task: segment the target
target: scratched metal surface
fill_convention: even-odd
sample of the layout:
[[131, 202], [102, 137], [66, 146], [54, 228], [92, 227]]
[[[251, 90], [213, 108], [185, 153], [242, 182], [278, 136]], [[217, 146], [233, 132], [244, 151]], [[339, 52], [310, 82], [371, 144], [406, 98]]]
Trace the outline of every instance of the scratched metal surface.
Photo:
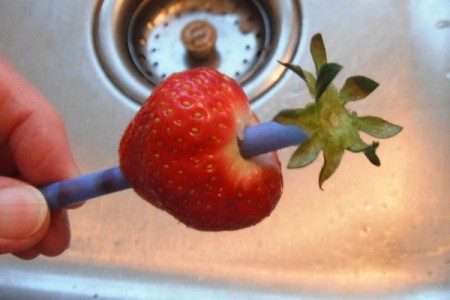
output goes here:
[[[335, 81], [339, 87], [349, 75], [361, 74], [376, 79], [381, 85], [369, 98], [352, 106], [358, 113], [377, 115], [404, 126], [404, 131], [397, 137], [381, 142], [379, 153], [382, 163], [380, 168], [372, 167], [362, 155], [347, 154], [336, 174], [325, 185], [325, 192], [318, 188], [317, 181], [322, 159], [303, 170], [284, 170], [285, 190], [279, 205], [271, 216], [257, 226], [236, 232], [206, 233], [188, 229], [169, 216], [142, 201], [130, 190], [92, 201], [81, 208], [70, 212], [73, 238], [70, 249], [60, 257], [24, 262], [7, 255], [0, 257], [0, 299], [147, 299], [152, 297], [160, 299], [183, 298], [204, 299], [316, 299], [374, 297], [412, 299], [450, 299], [450, 178], [448, 169], [450, 165], [450, 2], [443, 1], [306, 1], [302, 3], [303, 21], [302, 38], [294, 61], [312, 70], [313, 65], [307, 50], [310, 37], [317, 32], [322, 32], [330, 58], [346, 67]], [[108, 80], [101, 70], [93, 50], [91, 33], [95, 0], [66, 1], [20, 1], [0, 0], [0, 50], [54, 105], [65, 119], [76, 160], [84, 173], [117, 165], [117, 146], [123, 131], [137, 109]], [[281, 108], [302, 105], [311, 100], [302, 82], [291, 74], [286, 74], [275, 88], [253, 105], [262, 120], [268, 120]], [[280, 158], [285, 166], [293, 148], [280, 150]]]

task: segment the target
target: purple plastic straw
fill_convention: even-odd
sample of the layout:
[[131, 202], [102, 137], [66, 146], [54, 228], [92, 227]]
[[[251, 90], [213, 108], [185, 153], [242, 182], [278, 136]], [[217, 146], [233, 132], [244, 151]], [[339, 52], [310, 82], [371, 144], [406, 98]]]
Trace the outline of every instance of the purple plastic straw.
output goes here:
[[247, 127], [244, 131], [244, 139], [238, 143], [241, 153], [244, 158], [248, 158], [287, 147], [289, 146], [298, 145], [302, 143], [308, 139], [308, 135], [301, 129], [297, 126], [293, 125], [284, 125], [274, 122], [268, 122], [264, 123], [261, 123], [255, 126]]
[[74, 178], [54, 183], [41, 188], [40, 189], [48, 203], [50, 209], [53, 210], [65, 207], [100, 196], [119, 191], [130, 188], [131, 186], [124, 177], [119, 167], [113, 167], [115, 168], [108, 169]]
[[[119, 167], [104, 170], [48, 185], [40, 189], [47, 201], [50, 209], [53, 210], [65, 207], [97, 197], [130, 188], [131, 186], [124, 177]], [[290, 146], [300, 144], [307, 140], [308, 136], [299, 127], [292, 125], [284, 125], [274, 122], [266, 122], [244, 129], [244, 140], [238, 142], [243, 157], [248, 158], [279, 149]]]

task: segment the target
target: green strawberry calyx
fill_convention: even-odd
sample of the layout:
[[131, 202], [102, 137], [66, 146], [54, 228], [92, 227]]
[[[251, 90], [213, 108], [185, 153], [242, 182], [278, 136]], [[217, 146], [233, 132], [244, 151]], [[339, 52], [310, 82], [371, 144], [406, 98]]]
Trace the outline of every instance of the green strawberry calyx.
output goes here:
[[284, 66], [298, 75], [304, 80], [310, 93], [314, 98], [316, 102], [307, 104], [305, 108], [288, 109], [280, 111], [273, 120], [284, 125], [297, 125], [312, 136], [297, 148], [289, 160], [288, 168], [299, 168], [307, 166], [315, 160], [323, 151], [324, 163], [319, 176], [319, 186], [322, 190], [323, 183], [337, 170], [345, 150], [357, 153], [362, 151], [372, 164], [379, 166], [380, 161], [376, 153], [379, 143], [366, 144], [359, 135], [359, 130], [374, 137], [383, 139], [396, 136], [403, 128], [377, 117], [371, 116], [359, 116], [354, 112], [350, 112], [344, 107], [347, 103], [364, 99], [378, 87], [378, 83], [364, 76], [354, 76], [348, 77], [340, 91], [331, 83], [342, 68], [339, 64], [328, 62], [325, 48], [321, 34], [319, 33], [312, 37], [310, 49], [316, 70], [316, 76], [296, 65], [280, 62]]

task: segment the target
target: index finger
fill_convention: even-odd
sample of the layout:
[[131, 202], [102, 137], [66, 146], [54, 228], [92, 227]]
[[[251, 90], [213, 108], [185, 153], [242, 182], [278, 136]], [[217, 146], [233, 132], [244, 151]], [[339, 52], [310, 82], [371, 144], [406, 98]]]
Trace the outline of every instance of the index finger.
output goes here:
[[0, 144], [6, 144], [13, 156], [14, 161], [23, 179], [31, 184], [39, 186], [76, 176], [78, 171], [71, 153], [65, 126], [60, 116], [39, 91], [38, 91], [19, 74], [4, 57], [0, 55]]

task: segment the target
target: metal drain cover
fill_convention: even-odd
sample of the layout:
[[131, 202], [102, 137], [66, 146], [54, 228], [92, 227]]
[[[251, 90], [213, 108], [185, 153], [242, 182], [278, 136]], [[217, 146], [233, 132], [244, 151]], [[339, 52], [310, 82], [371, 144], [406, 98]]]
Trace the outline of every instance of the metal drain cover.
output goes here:
[[[215, 68], [238, 81], [243, 87], [250, 100], [258, 98], [279, 79], [284, 70], [277, 64], [276, 60], [290, 61], [295, 53], [300, 38], [300, 5], [298, 0], [275, 1], [251, 0], [216, 0], [148, 1], [101, 1], [98, 6], [94, 23], [94, 40], [97, 53], [102, 66], [108, 76], [119, 89], [135, 101], [142, 103], [147, 98], [154, 86], [173, 73], [196, 67], [205, 66]], [[190, 24], [197, 21], [206, 23], [214, 33], [214, 49], [205, 59], [197, 59], [182, 41], [183, 30]], [[203, 38], [206, 32], [194, 32], [194, 38]]]
[[[270, 39], [270, 31], [268, 27], [268, 18], [261, 6], [252, 1], [239, 1], [219, 0], [213, 1], [197, 0], [185, 1], [181, 6], [179, 1], [155, 1], [145, 2], [139, 6], [134, 15], [130, 24], [128, 38], [131, 56], [139, 69], [148, 80], [155, 84], [166, 78], [168, 74], [195, 67], [204, 66], [215, 68], [240, 82], [251, 76], [253, 72], [264, 60], [264, 54], [268, 48]], [[214, 27], [217, 32], [216, 50], [209, 58], [202, 60], [191, 58], [182, 41], [182, 31], [192, 21], [206, 21]]]

